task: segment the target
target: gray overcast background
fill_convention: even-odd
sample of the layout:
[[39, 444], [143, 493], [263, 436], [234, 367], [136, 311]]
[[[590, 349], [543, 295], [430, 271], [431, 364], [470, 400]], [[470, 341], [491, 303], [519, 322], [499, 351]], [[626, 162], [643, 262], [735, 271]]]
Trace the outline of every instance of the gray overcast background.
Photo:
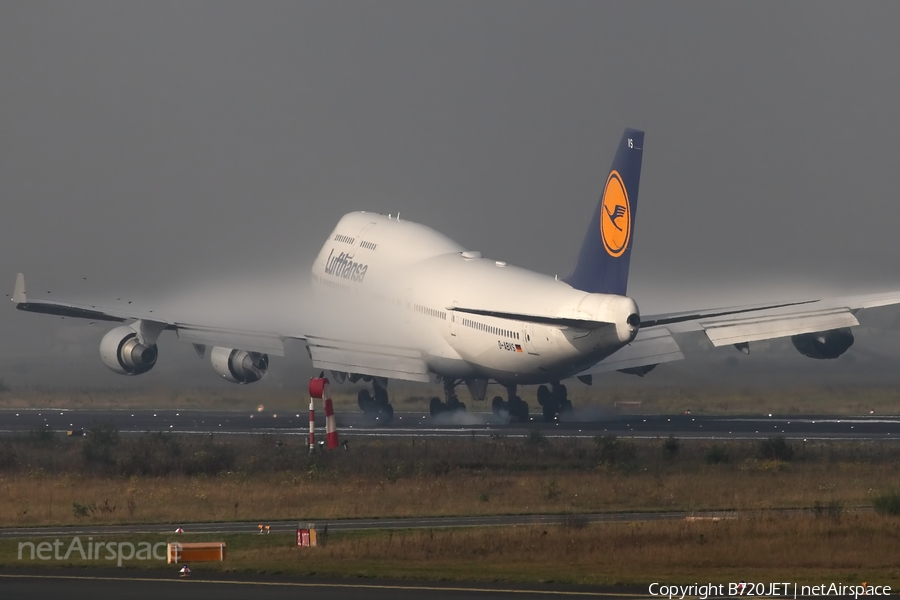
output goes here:
[[[645, 313], [824, 292], [900, 288], [897, 197], [900, 151], [899, 3], [328, 2], [2, 2], [0, 8], [0, 285], [10, 294], [16, 271], [26, 272], [31, 294], [151, 297], [197, 281], [270, 277], [305, 280], [313, 258], [339, 216], [355, 209], [389, 212], [430, 225], [486, 255], [550, 274], [569, 272], [624, 126], [647, 130], [630, 288]], [[11, 381], [26, 370], [43, 382], [75, 383], [74, 375], [48, 365], [80, 365], [81, 383], [112, 385], [120, 380], [100, 366], [95, 346], [108, 327], [17, 313], [9, 303], [0, 310], [0, 375]], [[816, 376], [855, 371], [861, 354], [824, 365], [792, 354], [789, 366]], [[190, 348], [169, 338], [150, 381], [173, 381], [170, 356], [190, 359]], [[210, 369], [191, 362], [191, 370], [214, 382]], [[880, 346], [892, 349], [900, 360], [900, 343], [890, 336]], [[28, 370], [22, 361], [37, 356], [47, 359]], [[894, 361], [885, 359], [878, 368], [893, 372]]]

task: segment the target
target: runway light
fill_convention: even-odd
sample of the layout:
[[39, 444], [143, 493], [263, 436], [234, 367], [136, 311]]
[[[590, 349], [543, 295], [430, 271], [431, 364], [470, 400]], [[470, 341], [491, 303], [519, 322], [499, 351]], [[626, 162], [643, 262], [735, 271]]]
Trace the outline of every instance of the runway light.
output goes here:
[[771, 418], [772, 417], [772, 413], [769, 413], [768, 416], [769, 417]]

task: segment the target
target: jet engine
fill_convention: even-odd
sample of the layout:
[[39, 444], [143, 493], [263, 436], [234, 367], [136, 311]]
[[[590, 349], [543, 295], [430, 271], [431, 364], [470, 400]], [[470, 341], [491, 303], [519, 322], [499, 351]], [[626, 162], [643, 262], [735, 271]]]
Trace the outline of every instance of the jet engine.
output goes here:
[[796, 335], [791, 337], [791, 341], [796, 349], [805, 356], [816, 359], [834, 359], [842, 355], [854, 342], [853, 332], [848, 328], [841, 328], [827, 331]]
[[138, 375], [146, 372], [153, 368], [156, 363], [158, 356], [157, 344], [146, 346], [140, 343], [137, 337], [137, 333], [129, 326], [120, 326], [109, 331], [102, 339], [100, 345], [100, 353], [103, 363], [114, 372], [125, 375]]
[[264, 354], [229, 348], [214, 347], [210, 354], [211, 364], [217, 373], [232, 383], [245, 384], [256, 382], [264, 376], [268, 368], [269, 359], [267, 354]]

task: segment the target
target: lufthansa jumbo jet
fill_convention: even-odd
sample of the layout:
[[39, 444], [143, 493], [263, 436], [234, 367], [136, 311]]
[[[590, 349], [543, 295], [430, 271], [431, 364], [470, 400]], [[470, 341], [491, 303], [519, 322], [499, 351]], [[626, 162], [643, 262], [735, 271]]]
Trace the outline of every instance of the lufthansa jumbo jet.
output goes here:
[[426, 226], [375, 213], [353, 212], [341, 218], [314, 262], [311, 278], [318, 302], [329, 309], [346, 308], [386, 327], [334, 328], [324, 319], [298, 326], [285, 323], [277, 331], [234, 328], [211, 322], [183, 322], [165, 312], [27, 299], [23, 275], [18, 276], [12, 300], [21, 311], [125, 323], [109, 331], [100, 343], [100, 359], [115, 373], [137, 376], [153, 368], [158, 358], [157, 339], [167, 329], [194, 346], [201, 358], [208, 354], [215, 372], [237, 384], [255, 383], [268, 371], [268, 354], [283, 355], [285, 340], [304, 340], [314, 368], [331, 371], [337, 382], [371, 382], [371, 388], [359, 391], [359, 408], [383, 421], [390, 421], [393, 411], [386, 388], [390, 379], [443, 383], [444, 398], [431, 400], [431, 414], [465, 409], [455, 390], [464, 383], [474, 401], [486, 401], [489, 382], [504, 386], [507, 395], [492, 398], [493, 413], [522, 421], [529, 419], [529, 405], [517, 395], [519, 385], [537, 385], [537, 400], [547, 421], [572, 410], [563, 381], [574, 377], [589, 385], [594, 375], [614, 371], [643, 375], [660, 363], [685, 358], [672, 334], [701, 330], [714, 346], [732, 345], [747, 352], [750, 342], [788, 336], [801, 354], [816, 359], [835, 359], [851, 347], [859, 309], [900, 303], [900, 292], [642, 316], [637, 303], [626, 291], [639, 192], [644, 132], [626, 128], [571, 273], [562, 280], [484, 257]]

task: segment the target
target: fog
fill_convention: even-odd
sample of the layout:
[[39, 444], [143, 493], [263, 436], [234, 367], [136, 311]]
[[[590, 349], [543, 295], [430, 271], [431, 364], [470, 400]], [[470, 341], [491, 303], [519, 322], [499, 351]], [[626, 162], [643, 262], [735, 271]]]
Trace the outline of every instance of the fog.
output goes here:
[[[314, 315], [302, 298], [312, 260], [340, 215], [357, 209], [396, 214], [434, 227], [485, 255], [552, 275], [569, 272], [624, 126], [647, 130], [629, 290], [645, 313], [900, 288], [897, 253], [900, 122], [896, 117], [899, 4], [800, 2], [790, 4], [533, 2], [191, 2], [5, 2], [0, 8], [0, 282], [11, 293], [16, 272], [26, 273], [30, 294], [107, 303], [126, 301], [227, 320], [289, 320], [299, 328]], [[90, 386], [224, 385], [187, 345], [164, 333], [158, 367], [141, 378], [118, 378], [99, 363], [96, 346], [110, 325], [18, 313], [9, 302], [0, 312], [0, 377], [14, 385]], [[753, 345], [750, 357], [688, 341], [693, 360], [660, 367], [642, 380], [614, 373], [603, 381], [632, 385], [697, 384], [725, 381], [893, 382], [894, 361], [900, 356], [895, 310], [862, 317], [856, 345], [838, 361], [805, 360], [784, 341]], [[290, 385], [311, 367], [301, 348], [273, 366], [263, 385]]]

